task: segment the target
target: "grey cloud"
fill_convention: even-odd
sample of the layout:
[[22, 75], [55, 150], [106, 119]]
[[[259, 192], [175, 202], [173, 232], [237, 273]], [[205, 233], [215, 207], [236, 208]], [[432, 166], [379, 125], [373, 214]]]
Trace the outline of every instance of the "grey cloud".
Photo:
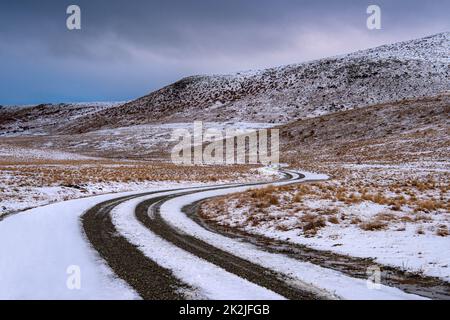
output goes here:
[[[450, 1], [438, 0], [426, 2], [401, 0], [361, 1], [251, 0], [95, 0], [15, 1], [0, 1], [0, 70], [8, 70], [8, 77], [20, 84], [23, 77], [27, 77], [27, 87], [10, 87], [7, 93], [3, 88], [7, 80], [0, 80], [0, 97], [10, 102], [20, 96], [20, 90], [32, 90], [33, 83], [38, 83], [37, 75], [50, 81], [59, 81], [66, 75], [76, 74], [76, 81], [94, 82], [99, 91], [126, 98], [144, 93], [190, 73], [230, 72], [245, 69], [279, 65], [348, 52], [385, 43], [409, 39], [448, 30], [450, 25], [448, 18]], [[370, 32], [365, 28], [366, 6], [375, 2], [381, 6], [383, 17], [383, 31]], [[71, 88], [58, 86], [57, 90], [47, 89], [49, 99], [54, 100], [68, 96], [59, 92], [67, 92], [82, 99], [96, 99], [95, 94], [81, 86]], [[66, 9], [69, 4], [78, 4], [82, 10], [82, 31], [68, 31], [65, 27]], [[115, 81], [114, 75], [128, 81]], [[11, 65], [17, 66], [12, 72]]]

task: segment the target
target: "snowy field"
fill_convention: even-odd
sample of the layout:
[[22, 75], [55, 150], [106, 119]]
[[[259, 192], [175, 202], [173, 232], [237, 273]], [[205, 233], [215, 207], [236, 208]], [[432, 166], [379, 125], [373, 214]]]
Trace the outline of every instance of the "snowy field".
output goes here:
[[138, 191], [154, 187], [156, 183], [168, 181], [179, 183], [184, 181], [192, 183], [199, 182], [207, 183], [261, 181], [259, 180], [274, 179], [264, 171], [257, 171], [247, 166], [223, 167], [215, 168], [207, 166], [179, 166], [163, 162], [118, 161], [99, 158], [93, 158], [65, 152], [50, 150], [26, 148], [0, 144], [0, 220], [2, 215], [32, 208], [56, 202], [96, 195], [130, 191]]
[[315, 184], [276, 189], [270, 188], [259, 193], [254, 191], [220, 198], [206, 202], [202, 207], [202, 213], [207, 220], [244, 231], [294, 243], [306, 245], [312, 248], [363, 258], [373, 258], [377, 263], [393, 266], [406, 271], [440, 278], [450, 282], [450, 240], [449, 232], [450, 222], [448, 177], [449, 173], [448, 166], [442, 165], [416, 167], [418, 165], [345, 165], [346, 169], [341, 169], [335, 179]]

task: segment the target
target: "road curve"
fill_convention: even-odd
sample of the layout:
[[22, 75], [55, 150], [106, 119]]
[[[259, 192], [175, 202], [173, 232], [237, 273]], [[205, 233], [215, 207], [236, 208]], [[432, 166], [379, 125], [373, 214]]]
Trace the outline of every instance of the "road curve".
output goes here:
[[[260, 182], [262, 183], [228, 184], [211, 187], [184, 188], [137, 194], [115, 199], [98, 204], [85, 213], [82, 218], [82, 223], [87, 239], [116, 274], [134, 288], [143, 299], [184, 299], [181, 289], [186, 289], [190, 287], [174, 276], [171, 271], [162, 267], [147, 257], [116, 230], [111, 217], [111, 211], [120, 204], [135, 198], [171, 191], [177, 193], [150, 199], [140, 204], [136, 209], [136, 217], [151, 231], [179, 247], [230, 272], [290, 299], [320, 299], [316, 294], [288, 284], [283, 280], [282, 276], [270, 270], [218, 249], [200, 240], [179, 233], [166, 224], [159, 214], [160, 204], [174, 197], [206, 190], [214, 190], [248, 186], [260, 186], [274, 182]], [[276, 182], [296, 182], [305, 177], [300, 174], [289, 172], [284, 172], [285, 177]], [[151, 219], [147, 212], [151, 205], [155, 213]]]
[[[111, 210], [123, 203], [132, 199], [153, 195], [151, 199], [143, 201], [136, 207], [135, 216], [151, 232], [178, 247], [231, 273], [290, 299], [317, 299], [326, 298], [313, 288], [309, 289], [289, 283], [283, 276], [271, 270], [217, 248], [212, 245], [178, 230], [169, 224], [161, 217], [160, 208], [163, 203], [174, 198], [209, 190], [215, 190], [242, 187], [260, 186], [275, 183], [260, 182], [262, 183], [230, 184], [207, 187], [184, 188], [137, 194], [104, 202], [90, 209], [82, 218], [83, 225], [87, 238], [116, 274], [136, 290], [143, 299], [185, 299], [182, 289], [193, 289], [173, 275], [172, 271], [164, 268], [145, 256], [143, 252], [133, 245], [117, 231], [112, 221]], [[375, 264], [372, 260], [355, 258], [329, 253], [255, 236], [226, 231], [215, 225], [208, 224], [200, 219], [197, 213], [198, 201], [183, 208], [184, 212], [197, 223], [211, 231], [230, 237], [238, 237], [242, 240], [253, 244], [263, 250], [288, 256], [342, 272], [356, 278], [364, 278], [367, 266]], [[400, 288], [406, 292], [436, 299], [448, 299], [450, 295], [449, 286], [433, 278], [418, 278], [395, 269], [382, 267], [387, 279], [386, 285]], [[276, 182], [286, 184], [297, 183], [305, 177], [294, 172], [285, 171], [285, 178]]]

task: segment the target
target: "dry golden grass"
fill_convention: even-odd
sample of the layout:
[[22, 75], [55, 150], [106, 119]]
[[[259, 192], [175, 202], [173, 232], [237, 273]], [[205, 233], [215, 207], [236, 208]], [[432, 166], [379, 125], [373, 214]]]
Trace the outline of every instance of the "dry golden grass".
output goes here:
[[416, 201], [416, 205], [415, 209], [417, 212], [421, 211], [426, 212], [430, 212], [438, 209], [443, 207], [443, 203], [435, 200], [433, 199], [428, 199], [426, 200]]
[[13, 186], [19, 187], [26, 186], [76, 186], [89, 183], [116, 182], [170, 181], [214, 182], [222, 180], [237, 180], [249, 174], [249, 170], [253, 166], [185, 166], [175, 165], [171, 163], [153, 162], [137, 162], [127, 161], [121, 162], [115, 161], [104, 160], [100, 161], [35, 161], [26, 163], [8, 162], [0, 162], [0, 173], [6, 173], [14, 177], [10, 182]]
[[[254, 208], [268, 220], [272, 219], [273, 225], [281, 225], [280, 230], [296, 228], [301, 233], [306, 222], [292, 223], [292, 217], [300, 219], [306, 214], [311, 214], [322, 217], [326, 225], [332, 225], [338, 222], [340, 227], [357, 226], [364, 230], [372, 231], [387, 229], [400, 231], [411, 230], [405, 227], [409, 224], [425, 224], [430, 225], [450, 222], [450, 212], [449, 189], [450, 173], [445, 170], [440, 170], [445, 163], [440, 165], [439, 170], [435, 170], [434, 163], [427, 168], [428, 164], [418, 164], [417, 169], [407, 167], [401, 161], [376, 163], [373, 167], [347, 165], [340, 163], [335, 159], [329, 162], [319, 162], [313, 155], [309, 158], [301, 152], [293, 163], [295, 167], [308, 171], [326, 173], [332, 178], [327, 181], [271, 188], [250, 193], [243, 193], [239, 195], [231, 195], [225, 198], [229, 207], [225, 206], [222, 210], [222, 218], [232, 213], [234, 206], [228, 201], [238, 199], [239, 207], [250, 211]], [[368, 220], [365, 216], [366, 205], [377, 204], [373, 208], [381, 213]], [[278, 200], [270, 204], [269, 199], [275, 195]], [[290, 218], [289, 223], [284, 225], [283, 221]], [[275, 217], [271, 217], [271, 212], [276, 212]], [[314, 204], [320, 201], [320, 205]]]
[[387, 228], [388, 224], [384, 221], [375, 219], [367, 222], [362, 223], [359, 225], [362, 230], [369, 231], [374, 231], [383, 230]]
[[331, 216], [328, 218], [328, 222], [332, 223], [333, 224], [338, 224], [340, 223], [338, 218], [335, 216]]
[[310, 214], [305, 214], [300, 219], [303, 224], [302, 229], [305, 235], [311, 236], [316, 235], [318, 231], [322, 228], [326, 226], [326, 223], [324, 218], [318, 215]]
[[436, 233], [437, 235], [442, 237], [446, 237], [450, 235], [448, 227], [445, 225], [441, 225], [437, 227]]
[[[328, 224], [345, 226], [356, 225], [362, 230], [371, 231], [390, 229], [398, 231], [406, 231], [406, 224], [433, 223], [433, 215], [438, 217], [448, 211], [448, 184], [445, 180], [450, 176], [445, 172], [427, 173], [424, 179], [411, 177], [411, 172], [394, 173], [386, 177], [385, 171], [369, 170], [354, 171], [349, 169], [333, 169], [333, 176], [342, 178], [335, 178], [331, 180], [312, 184], [302, 184], [279, 187], [269, 187], [250, 191], [221, 198], [220, 205], [213, 200], [209, 201], [213, 212], [219, 209], [221, 217], [225, 217], [232, 212], [234, 207], [250, 211], [247, 222], [254, 226], [259, 226], [263, 223], [272, 222], [277, 230], [284, 231], [296, 229], [307, 236], [315, 236], [319, 230]], [[362, 202], [374, 203], [385, 207], [385, 210], [377, 214], [368, 221], [347, 210]], [[309, 207], [309, 201], [322, 201], [321, 207]], [[294, 217], [300, 222], [294, 223], [290, 222], [286, 224], [282, 221]], [[445, 236], [446, 230], [441, 228], [436, 233]], [[275, 211], [277, 215], [270, 214]]]

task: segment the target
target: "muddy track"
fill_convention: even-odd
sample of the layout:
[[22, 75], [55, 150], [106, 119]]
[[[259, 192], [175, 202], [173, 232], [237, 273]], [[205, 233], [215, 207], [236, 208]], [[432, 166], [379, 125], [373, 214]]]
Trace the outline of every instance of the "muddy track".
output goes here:
[[273, 239], [259, 235], [250, 234], [234, 228], [230, 228], [201, 218], [198, 213], [200, 204], [209, 199], [204, 199], [184, 207], [182, 211], [199, 225], [210, 231], [253, 244], [262, 250], [273, 253], [282, 254], [301, 261], [309, 262], [327, 268], [336, 270], [355, 278], [367, 279], [366, 271], [368, 267], [377, 266], [381, 269], [381, 278], [382, 284], [393, 287], [396, 287], [408, 293], [415, 294], [433, 299], [450, 300], [450, 284], [437, 278], [419, 275], [407, 272], [391, 267], [378, 264], [372, 259], [366, 259], [353, 257], [334, 253], [330, 251], [322, 251], [284, 241]]

